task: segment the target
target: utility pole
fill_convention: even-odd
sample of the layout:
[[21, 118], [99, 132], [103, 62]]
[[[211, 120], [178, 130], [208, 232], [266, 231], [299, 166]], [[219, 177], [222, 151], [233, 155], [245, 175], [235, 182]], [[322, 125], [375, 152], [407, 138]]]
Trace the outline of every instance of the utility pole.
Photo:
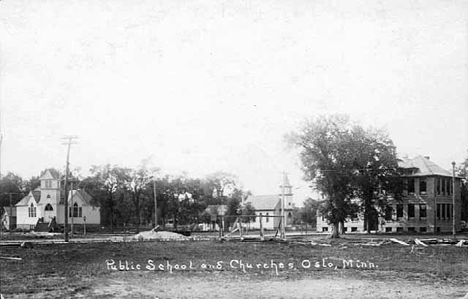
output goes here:
[[1, 131], [1, 127], [0, 130], [0, 179], [2, 178], [1, 165], [2, 158], [1, 155], [1, 150], [3, 137], [3, 133]]
[[454, 240], [456, 237], [456, 220], [455, 195], [456, 194], [455, 189], [455, 162], [452, 162], [452, 204], [452, 217], [453, 223], [452, 222], [453, 235]]
[[74, 144], [73, 140], [77, 138], [76, 136], [66, 136], [61, 139], [63, 139], [67, 140], [66, 142], [62, 143], [68, 146], [67, 151], [66, 168], [65, 185], [65, 195], [64, 204], [65, 202], [64, 208], [65, 212], [64, 225], [64, 241], [67, 242], [69, 241], [68, 228], [68, 185], [69, 165], [69, 160], [70, 150], [71, 144]]
[[157, 214], [157, 198], [156, 187], [156, 183], [154, 179], [153, 182], [153, 187], [154, 199], [155, 211], [154, 209], [155, 214], [155, 218], [154, 227], [155, 229], [158, 225], [156, 224], [158, 223], [157, 219], [158, 221]]
[[71, 234], [73, 237], [74, 231], [74, 219], [75, 215], [74, 212], [73, 197], [73, 181], [70, 182], [71, 188], [70, 192], [71, 206], [70, 205], [71, 213]]
[[[437, 234], [437, 195], [435, 195], [434, 198], [434, 234]], [[438, 180], [438, 178], [435, 179]]]
[[1, 163], [2, 159], [2, 142], [3, 138], [2, 123], [2, 112], [1, 101], [0, 103], [0, 180], [2, 177]]
[[12, 193], [9, 193], [9, 211], [10, 209], [9, 214], [9, 231], [11, 235], [12, 229], [12, 221], [13, 217], [12, 212], [13, 208], [12, 207]]
[[282, 191], [281, 210], [281, 220], [282, 224], [281, 229], [281, 238], [285, 239], [285, 227], [286, 223], [285, 212], [285, 183], [286, 179], [285, 178], [286, 174], [287, 173], [283, 172], [283, 176]]

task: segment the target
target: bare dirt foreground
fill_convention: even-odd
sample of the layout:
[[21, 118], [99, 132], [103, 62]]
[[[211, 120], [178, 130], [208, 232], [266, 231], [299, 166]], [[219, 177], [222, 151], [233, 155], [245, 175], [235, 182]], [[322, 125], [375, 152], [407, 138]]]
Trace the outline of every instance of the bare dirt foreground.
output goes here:
[[228, 298], [267, 298], [271, 299], [284, 298], [330, 298], [334, 299], [349, 298], [423, 298], [427, 299], [434, 298], [468, 298], [466, 286], [457, 287], [445, 285], [429, 285], [412, 282], [395, 281], [387, 282], [341, 278], [321, 278], [293, 279], [281, 278], [266, 280], [253, 280], [246, 277], [242, 278], [229, 278], [224, 276], [204, 277], [185, 277], [175, 276], [155, 279], [127, 273], [116, 273], [115, 277], [89, 281], [90, 287], [77, 292], [66, 292], [62, 289], [50, 290], [33, 294], [10, 294], [4, 298], [156, 298], [160, 299], [175, 298], [215, 298], [219, 299]]
[[332, 241], [321, 240], [294, 242], [269, 242], [255, 243], [243, 242], [195, 241], [183, 238], [179, 240], [157, 241], [107, 242], [80, 244], [35, 244], [30, 248], [2, 246], [0, 256], [8, 259], [0, 259], [0, 291], [5, 298], [215, 298], [393, 298], [468, 298], [468, 248], [449, 246], [404, 246], [394, 243], [378, 246], [365, 245], [361, 240], [347, 239]]
[[202, 279], [198, 278], [184, 279], [178, 277], [152, 281], [142, 280], [137, 278], [121, 280], [109, 280], [87, 295], [105, 298], [203, 298], [321, 298], [441, 298], [462, 298], [467, 292], [467, 287], [430, 286], [411, 283], [393, 282], [389, 283], [348, 279], [344, 278], [332, 279], [301, 279], [295, 280], [281, 279], [265, 281], [254, 281], [245, 279], [229, 280], [222, 278]]

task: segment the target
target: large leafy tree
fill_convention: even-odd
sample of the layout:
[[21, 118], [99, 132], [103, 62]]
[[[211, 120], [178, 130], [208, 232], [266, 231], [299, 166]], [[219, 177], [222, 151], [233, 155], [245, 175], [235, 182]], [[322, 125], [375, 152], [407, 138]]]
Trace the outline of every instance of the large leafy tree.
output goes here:
[[158, 204], [163, 220], [172, 219], [174, 222], [175, 229], [179, 225], [192, 225], [197, 223], [201, 220], [203, 211], [204, 211], [210, 201], [206, 198], [208, 197], [212, 198], [210, 193], [207, 197], [206, 191], [208, 190], [204, 184], [204, 180], [190, 178], [185, 175], [179, 176], [167, 176], [157, 181]]
[[346, 115], [333, 115], [306, 120], [299, 132], [293, 132], [287, 136], [289, 142], [300, 150], [299, 154], [305, 179], [314, 183], [316, 187], [326, 198], [321, 208], [321, 212], [333, 227], [331, 238], [339, 237], [339, 227], [350, 217], [356, 214], [360, 207], [367, 217], [373, 210], [375, 201], [379, 196], [379, 191], [383, 184], [394, 185], [392, 177], [397, 168], [397, 162], [395, 148], [385, 133], [373, 130], [366, 130], [354, 123]]
[[352, 167], [356, 170], [354, 183], [355, 187], [355, 196], [360, 199], [360, 211], [364, 217], [364, 227], [368, 232], [372, 229], [377, 229], [378, 221], [378, 216], [384, 214], [387, 204], [388, 198], [400, 199], [403, 189], [403, 185], [397, 157], [396, 148], [392, 141], [384, 131], [375, 130], [371, 128], [366, 130], [360, 126], [354, 125], [348, 138], [347, 145], [348, 143], [349, 156], [353, 161]]
[[105, 164], [107, 165], [96, 166], [92, 166], [90, 170], [91, 175], [83, 180], [80, 185], [89, 193], [91, 194], [94, 199], [98, 200], [101, 206], [103, 219], [102, 220], [103, 225], [111, 225], [111, 231], [113, 231], [116, 224], [116, 211], [117, 201], [119, 198], [119, 194], [125, 192], [126, 188], [125, 183], [129, 181], [131, 169], [125, 168], [115, 165]]
[[238, 178], [233, 174], [223, 171], [217, 171], [207, 176], [206, 181], [206, 189], [211, 192], [213, 196], [218, 202], [218, 204], [225, 204], [229, 194], [233, 192], [238, 185]]
[[12, 172], [8, 172], [7, 174], [0, 179], [0, 207], [9, 206], [10, 204], [10, 198], [11, 200], [11, 204], [14, 205], [19, 201], [20, 201], [23, 196], [27, 194], [25, 189], [26, 183], [20, 176]]
[[141, 214], [142, 200], [150, 198], [148, 186], [152, 183], [159, 169], [150, 166], [148, 160], [143, 160], [139, 167], [131, 170], [126, 183], [127, 190], [130, 192], [135, 211], [135, 218], [136, 230], [138, 234], [140, 228], [141, 222]]
[[318, 201], [311, 198], [307, 198], [303, 203], [303, 207], [299, 208], [298, 214], [302, 223], [309, 224], [313, 227], [315, 227], [317, 222], [317, 213], [321, 204], [321, 201]]

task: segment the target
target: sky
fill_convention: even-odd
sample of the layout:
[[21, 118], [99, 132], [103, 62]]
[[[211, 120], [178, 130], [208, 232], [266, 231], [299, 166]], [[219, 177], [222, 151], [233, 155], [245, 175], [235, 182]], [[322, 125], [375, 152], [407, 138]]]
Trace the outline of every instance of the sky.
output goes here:
[[362, 125], [386, 129], [396, 146], [400, 157], [430, 156], [432, 161], [449, 170], [453, 161], [461, 163], [468, 155], [468, 1], [430, 1], [400, 0], [376, 1], [246, 0], [238, 1], [216, 0], [110, 0], [50, 1], [2, 0], [0, 6], [0, 128], [3, 135], [1, 150], [1, 173], [12, 171], [28, 179], [48, 167], [65, 168], [66, 147], [62, 138], [68, 134], [78, 137], [70, 152], [71, 168], [79, 167], [86, 176], [91, 165], [114, 164], [136, 168], [143, 159], [150, 159], [165, 175], [185, 173], [196, 178], [220, 170], [236, 174], [244, 187], [257, 195], [278, 193], [283, 171], [289, 174], [297, 205], [312, 194], [308, 182], [303, 181], [297, 153], [286, 145], [283, 134], [299, 130], [303, 119], [343, 112]]

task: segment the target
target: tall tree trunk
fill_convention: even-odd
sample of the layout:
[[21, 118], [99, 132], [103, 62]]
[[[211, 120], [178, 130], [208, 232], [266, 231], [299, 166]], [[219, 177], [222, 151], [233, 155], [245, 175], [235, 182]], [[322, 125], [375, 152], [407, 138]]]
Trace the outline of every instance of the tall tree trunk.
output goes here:
[[339, 226], [339, 222], [337, 222], [332, 224], [332, 231], [330, 237], [331, 238], [340, 238]]
[[139, 233], [140, 223], [140, 208], [139, 195], [135, 194], [134, 195], [134, 200], [135, 206], [136, 212], [135, 210], [136, 216], [136, 233]]
[[342, 236], [345, 232], [344, 229], [345, 225], [344, 227], [344, 221], [340, 221], [339, 224], [339, 232]]
[[110, 208], [110, 216], [111, 232], [114, 233], [114, 206], [113, 197], [111, 192], [109, 192], [108, 200], [108, 204]]

